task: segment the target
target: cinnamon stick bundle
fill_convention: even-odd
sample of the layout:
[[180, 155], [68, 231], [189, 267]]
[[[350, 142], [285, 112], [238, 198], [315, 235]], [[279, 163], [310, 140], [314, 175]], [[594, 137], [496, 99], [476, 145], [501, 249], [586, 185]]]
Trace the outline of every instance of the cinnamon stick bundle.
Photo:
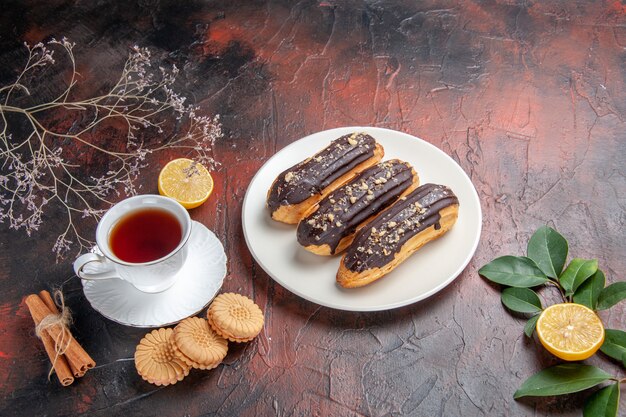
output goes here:
[[[74, 376], [64, 355], [57, 355], [55, 342], [50, 335], [45, 332], [40, 335], [46, 352], [52, 364], [61, 385], [66, 386], [71, 385], [74, 381]], [[39, 325], [40, 322], [31, 311], [31, 316], [32, 316], [36, 326]]]
[[[55, 324], [45, 327], [41, 333], [41, 338], [47, 353], [60, 382], [64, 386], [70, 385], [74, 380], [74, 378], [82, 377], [87, 371], [95, 366], [94, 361], [73, 337], [67, 328], [60, 324]], [[60, 314], [50, 294], [46, 291], [42, 291], [38, 294], [32, 294], [26, 297], [25, 302], [28, 307], [36, 326], [38, 326], [46, 317]], [[59, 354], [60, 350], [64, 353]]]

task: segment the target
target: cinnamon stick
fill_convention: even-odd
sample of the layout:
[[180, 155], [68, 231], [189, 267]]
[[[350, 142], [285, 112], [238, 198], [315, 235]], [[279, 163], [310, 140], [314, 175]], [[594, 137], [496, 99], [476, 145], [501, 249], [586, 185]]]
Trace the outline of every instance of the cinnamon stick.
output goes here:
[[[87, 371], [95, 366], [95, 361], [90, 356], [74, 338], [70, 332], [70, 344], [68, 349], [65, 354], [71, 355], [70, 347], [74, 352], [75, 350], [79, 359], [76, 361], [70, 360], [69, 363], [76, 377], [82, 377]], [[42, 300], [54, 314], [59, 314], [56, 304], [48, 291], [43, 290], [38, 294]], [[75, 369], [72, 367], [74, 362], [79, 368]]]
[[39, 296], [43, 302], [53, 314], [58, 314], [59, 312], [57, 307], [56, 304], [52, 298], [51, 294], [46, 290], [43, 290], [39, 292]]
[[[39, 292], [39, 296], [48, 309], [54, 314], [59, 314], [58, 309], [50, 294], [47, 290], [43, 290]], [[75, 363], [69, 363], [73, 375], [78, 378], [83, 376], [86, 371], [82, 373], [79, 368], [77, 368]]]
[[[75, 377], [79, 377], [83, 376], [85, 372], [95, 366], [95, 362], [72, 336], [71, 333], [65, 334], [64, 329], [59, 324], [48, 328], [43, 332], [49, 334], [54, 341], [59, 342], [63, 340], [63, 337], [69, 337], [69, 343], [65, 355]], [[34, 319], [40, 322], [45, 317], [53, 313], [38, 295], [34, 294], [27, 296], [25, 301], [31, 312]]]
[[[46, 352], [58, 378], [61, 385], [66, 386], [71, 385], [74, 381], [74, 376], [72, 370], [71, 370], [67, 360], [64, 355], [57, 355], [55, 348], [55, 342], [49, 334], [42, 332], [41, 338]], [[38, 320], [29, 306], [29, 310], [36, 326], [40, 323], [40, 319]]]

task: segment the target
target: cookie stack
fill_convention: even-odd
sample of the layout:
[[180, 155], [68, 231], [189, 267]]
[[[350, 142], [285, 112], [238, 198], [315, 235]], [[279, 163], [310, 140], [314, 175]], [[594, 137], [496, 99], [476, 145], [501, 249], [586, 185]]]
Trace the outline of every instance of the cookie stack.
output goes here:
[[200, 317], [191, 317], [183, 320], [174, 329], [163, 328], [150, 332], [140, 341], [135, 353], [135, 363], [137, 371], [142, 378], [148, 382], [159, 386], [174, 384], [189, 374], [191, 368], [206, 370], [216, 368], [224, 359], [228, 350], [228, 340], [239, 343], [250, 341], [261, 332], [264, 322], [264, 315], [260, 308], [249, 298], [236, 293], [225, 293], [216, 297], [208, 310], [208, 320]]
[[263, 325], [263, 314], [259, 307], [250, 299], [239, 294], [231, 293], [226, 293], [217, 297], [211, 305], [207, 312], [208, 322], [212, 329], [222, 337], [231, 341], [239, 343], [251, 341], [260, 331]]
[[190, 317], [179, 323], [174, 329], [172, 346], [175, 356], [193, 368], [205, 370], [216, 368], [226, 356], [228, 349], [228, 341], [215, 332], [209, 325], [206, 319], [197, 317]]

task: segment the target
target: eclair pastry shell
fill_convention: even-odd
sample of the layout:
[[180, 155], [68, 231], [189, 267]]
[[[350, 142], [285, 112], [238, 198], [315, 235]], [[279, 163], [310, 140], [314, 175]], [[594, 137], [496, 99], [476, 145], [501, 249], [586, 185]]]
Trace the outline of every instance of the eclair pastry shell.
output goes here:
[[439, 219], [440, 228], [435, 230], [435, 225], [428, 227], [406, 241], [401, 247], [392, 260], [381, 267], [377, 267], [358, 272], [352, 271], [347, 268], [344, 263], [345, 255], [343, 256], [336, 276], [336, 280], [339, 285], [345, 288], [352, 288], [361, 287], [371, 283], [383, 277], [394, 269], [424, 245], [429, 242], [441, 236], [449, 230], [455, 223], [458, 217], [458, 203], [441, 209], [438, 214], [442, 217]]
[[[297, 224], [311, 207], [319, 202], [323, 198], [348, 181], [359, 172], [379, 162], [384, 155], [384, 148], [376, 142], [372, 155], [336, 179], [327, 186], [321, 190], [300, 203], [281, 205], [276, 209], [271, 212], [271, 217], [277, 221], [289, 224]], [[273, 182], [267, 194], [268, 207], [269, 205], [270, 195], [281, 179], [280, 174]], [[309, 161], [309, 159], [302, 162]]]
[[[353, 232], [342, 237], [334, 250], [330, 245], [326, 243], [307, 245], [302, 245], [306, 250], [321, 256], [329, 256], [341, 253], [352, 243], [356, 234], [363, 227], [372, 219], [376, 217], [386, 206], [379, 209], [370, 216], [359, 223]], [[419, 184], [419, 177], [413, 168], [408, 163], [396, 160], [391, 161], [386, 161], [380, 164], [393, 163], [408, 166], [411, 177], [411, 184], [401, 193], [396, 196], [394, 201], [402, 197], [407, 195], [417, 188]], [[321, 200], [320, 202], [309, 209], [301, 221], [304, 222], [317, 212], [320, 206]], [[342, 234], [346, 233], [345, 229], [352, 227], [348, 222], [344, 222], [336, 233]], [[370, 206], [377, 201], [373, 200], [369, 204], [365, 205], [362, 210], [368, 210]], [[355, 177], [350, 181], [361, 181], [364, 179]], [[381, 173], [377, 173], [366, 179], [372, 179]], [[386, 196], [380, 194], [377, 198], [381, 199]], [[340, 187], [344, 187], [349, 185], [347, 182]], [[329, 195], [323, 198], [328, 199]], [[300, 230], [300, 223], [298, 229]]]

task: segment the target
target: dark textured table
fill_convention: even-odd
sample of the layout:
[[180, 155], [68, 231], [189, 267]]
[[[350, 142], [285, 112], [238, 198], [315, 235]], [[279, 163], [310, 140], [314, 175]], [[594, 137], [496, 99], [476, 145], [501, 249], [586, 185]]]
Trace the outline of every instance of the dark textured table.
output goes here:
[[[31, 237], [0, 225], [0, 415], [63, 415], [264, 416], [271, 415], [366, 416], [515, 416], [580, 415], [587, 394], [554, 398], [513, 400], [513, 392], [535, 371], [559, 362], [534, 340], [523, 337], [523, 319], [505, 312], [499, 301], [499, 289], [477, 275], [477, 268], [498, 255], [524, 253], [529, 236], [539, 225], [551, 224], [569, 239], [571, 255], [598, 259], [610, 282], [622, 280], [626, 267], [624, 228], [626, 217], [626, 6], [618, 1], [576, 2], [546, 1], [326, 1], [184, 2], [149, 0], [136, 2], [2, 2], [0, 17], [0, 77], [5, 84], [20, 69], [24, 41], [32, 43], [65, 36], [74, 42], [83, 91], [97, 92], [118, 73], [132, 45], [147, 46], [181, 67], [180, 88], [205, 114], [220, 114], [226, 136], [215, 145], [215, 158], [224, 165], [215, 175], [216, 189], [209, 202], [190, 214], [213, 230], [224, 243], [230, 261], [223, 290], [240, 292], [253, 298], [265, 310], [266, 326], [254, 343], [233, 346], [224, 364], [210, 372], [194, 372], [181, 383], [160, 389], [141, 380], [129, 359], [145, 331], [115, 324], [90, 309], [68, 259], [56, 265], [52, 252], [55, 212], [49, 213], [40, 231]], [[241, 225], [241, 202], [251, 177], [271, 155], [291, 142], [316, 131], [347, 125], [381, 126], [420, 136], [448, 153], [465, 169], [478, 191], [484, 214], [483, 235], [476, 255], [461, 276], [439, 294], [416, 304], [387, 312], [351, 313], [320, 307], [295, 296], [272, 281], [253, 260], [245, 245]], [[61, 285], [75, 317], [74, 333], [99, 366], [67, 389], [45, 379], [49, 365], [22, 300], [26, 294]], [[142, 174], [143, 192], [156, 192], [155, 178], [162, 163], [177, 154], [154, 156]], [[609, 328], [624, 328], [626, 309], [624, 303], [599, 314]], [[623, 376], [623, 369], [601, 355], [587, 361]], [[546, 302], [558, 302], [557, 293], [543, 292]]]

